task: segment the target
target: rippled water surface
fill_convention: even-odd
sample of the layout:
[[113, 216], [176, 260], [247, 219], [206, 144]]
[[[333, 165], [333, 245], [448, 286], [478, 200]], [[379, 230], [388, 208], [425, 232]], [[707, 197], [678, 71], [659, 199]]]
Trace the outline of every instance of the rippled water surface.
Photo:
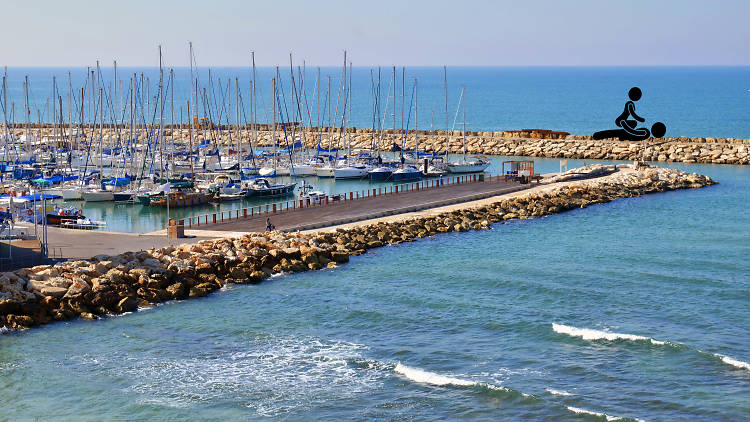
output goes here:
[[72, 420], [131, 419], [437, 420], [446, 419], [489, 420], [593, 420], [618, 417], [647, 420], [744, 420], [750, 418], [750, 338], [746, 332], [750, 313], [750, 220], [746, 216], [750, 169], [726, 166], [684, 166], [720, 180], [714, 187], [626, 199], [538, 219], [496, 225], [489, 231], [446, 234], [372, 251], [337, 269], [276, 277], [257, 286], [234, 286], [201, 299], [163, 305], [153, 309], [98, 321], [73, 321], [0, 337], [0, 392], [3, 397], [2, 419], [53, 418]]

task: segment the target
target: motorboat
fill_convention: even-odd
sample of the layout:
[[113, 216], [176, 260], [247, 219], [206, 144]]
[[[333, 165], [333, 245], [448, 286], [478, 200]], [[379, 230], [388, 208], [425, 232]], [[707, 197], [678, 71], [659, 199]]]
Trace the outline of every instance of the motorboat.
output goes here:
[[391, 178], [395, 182], [406, 181], [421, 180], [424, 176], [422, 172], [412, 166], [406, 166], [393, 171]]
[[307, 205], [314, 204], [316, 205], [324, 203], [328, 195], [325, 191], [314, 190], [313, 186], [309, 184], [304, 183], [304, 181], [300, 188], [299, 199], [307, 202]]
[[247, 192], [247, 196], [255, 196], [262, 197], [279, 196], [292, 194], [297, 184], [298, 183], [277, 184], [273, 184], [264, 178], [258, 178], [252, 180], [245, 185]]
[[427, 167], [426, 176], [431, 177], [435, 177], [444, 175], [449, 172], [448, 166], [444, 162], [440, 161], [434, 161]]
[[208, 203], [213, 196], [214, 195], [208, 193], [184, 192], [170, 192], [164, 196], [157, 198], [150, 198], [150, 206], [168, 207], [167, 206], [174, 208], [181, 207], [188, 207], [200, 205]]
[[452, 173], [474, 173], [481, 172], [487, 169], [490, 165], [490, 161], [486, 159], [480, 158], [476, 158], [471, 160], [463, 160], [455, 162], [448, 162], [447, 164], [448, 170]]
[[334, 169], [334, 178], [338, 180], [347, 179], [361, 179], [367, 176], [368, 170], [367, 166], [363, 164], [355, 164], [351, 165], [337, 168]]
[[85, 218], [80, 208], [58, 208], [49, 213], [46, 214], [48, 224], [53, 225], [60, 225], [65, 222], [76, 221]]
[[367, 172], [368, 179], [382, 181], [390, 179], [393, 172], [393, 168], [389, 167], [377, 167]]
[[106, 222], [102, 221], [93, 221], [87, 218], [80, 218], [74, 221], [66, 221], [61, 223], [60, 226], [63, 228], [85, 230], [92, 230], [106, 226]]
[[98, 189], [100, 190], [85, 190], [81, 192], [81, 197], [84, 201], [89, 202], [105, 202], [114, 200], [114, 191], [109, 190]]

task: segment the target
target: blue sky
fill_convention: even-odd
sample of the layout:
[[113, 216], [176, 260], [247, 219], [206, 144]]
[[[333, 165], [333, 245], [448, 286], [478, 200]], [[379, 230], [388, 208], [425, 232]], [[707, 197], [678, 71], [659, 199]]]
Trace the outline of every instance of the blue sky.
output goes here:
[[188, 40], [193, 42], [199, 66], [246, 66], [252, 49], [259, 65], [286, 64], [291, 51], [297, 63], [306, 60], [311, 65], [335, 65], [341, 63], [344, 48], [355, 65], [618, 65], [750, 65], [750, 23], [750, 0], [629, 0], [616, 2], [605, 0], [463, 0], [385, 0], [364, 2], [355, 0], [268, 0], [258, 1], [132, 0], [120, 2], [73, 0], [3, 1], [0, 31], [0, 66], [86, 66], [99, 60], [108, 65], [115, 59], [123, 66], [158, 65], [157, 45], [162, 44], [166, 66], [188, 66]]

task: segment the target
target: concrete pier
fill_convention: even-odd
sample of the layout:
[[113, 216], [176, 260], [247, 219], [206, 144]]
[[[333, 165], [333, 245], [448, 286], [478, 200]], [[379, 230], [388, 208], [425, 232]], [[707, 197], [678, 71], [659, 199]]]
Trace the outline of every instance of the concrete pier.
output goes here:
[[403, 185], [398, 193], [377, 194], [369, 191], [367, 196], [351, 193], [346, 195], [347, 199], [324, 204], [291, 209], [276, 213], [266, 213], [243, 216], [232, 220], [199, 226], [192, 226], [193, 231], [186, 231], [201, 236], [200, 231], [221, 232], [262, 232], [266, 230], [266, 219], [270, 219], [277, 230], [288, 231], [306, 230], [343, 224], [454, 204], [500, 195], [528, 188], [529, 184], [522, 184], [512, 181], [506, 181], [501, 177], [488, 178], [483, 181], [474, 181], [477, 175], [467, 175], [468, 182], [440, 186], [424, 187], [416, 183]]

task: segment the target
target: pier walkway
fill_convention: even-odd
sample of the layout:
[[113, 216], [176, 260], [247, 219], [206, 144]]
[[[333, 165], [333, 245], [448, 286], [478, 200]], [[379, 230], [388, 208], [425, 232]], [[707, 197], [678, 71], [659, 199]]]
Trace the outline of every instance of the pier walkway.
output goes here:
[[511, 181], [505, 181], [503, 177], [488, 177], [483, 180], [475, 175], [466, 175], [457, 183], [441, 185], [438, 180], [432, 180], [401, 185], [395, 189], [388, 190], [383, 187], [343, 195], [341, 200], [315, 205], [308, 205], [299, 201], [288, 202], [282, 210], [283, 203], [268, 210], [235, 210], [234, 214], [204, 217], [205, 223], [196, 224], [196, 220], [190, 219], [183, 220], [185, 229], [197, 235], [199, 231], [220, 232], [261, 232], [266, 230], [266, 219], [270, 219], [276, 229], [286, 231], [309, 230], [427, 209], [476, 200], [526, 189], [531, 186]]

